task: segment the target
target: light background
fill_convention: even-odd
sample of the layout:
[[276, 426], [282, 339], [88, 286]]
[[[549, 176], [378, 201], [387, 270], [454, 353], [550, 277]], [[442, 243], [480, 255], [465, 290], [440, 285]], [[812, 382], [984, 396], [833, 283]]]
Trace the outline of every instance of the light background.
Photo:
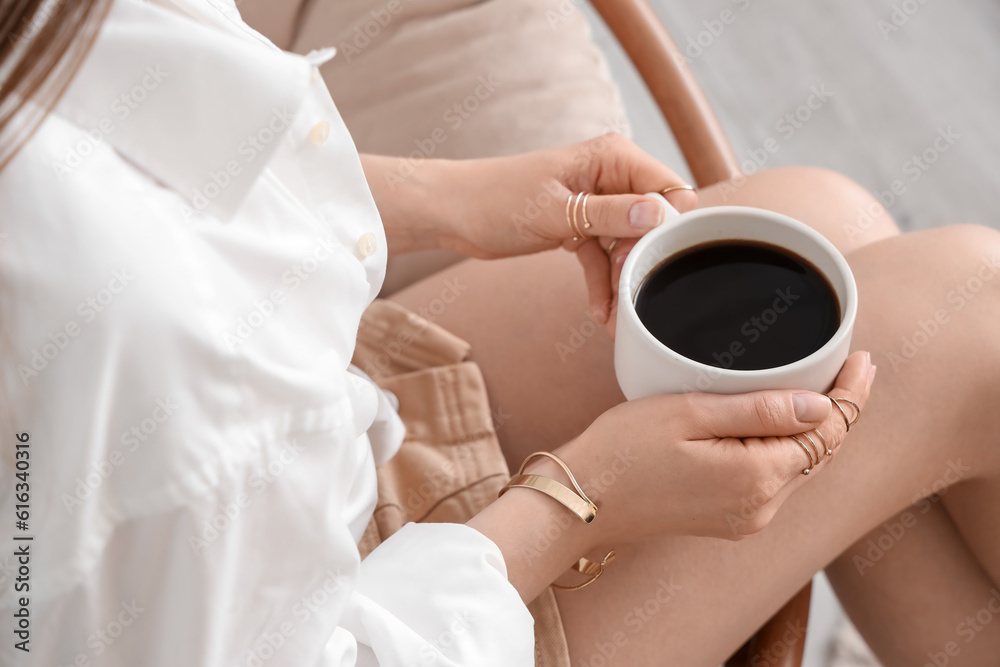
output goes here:
[[[901, 179], [907, 191], [887, 208], [906, 231], [959, 222], [976, 222], [1000, 228], [996, 193], [1000, 167], [1000, 4], [990, 0], [844, 0], [829, 2], [794, 0], [651, 0], [673, 36], [683, 49], [692, 40], [710, 44], [691, 63], [741, 161], [769, 137], [777, 139], [781, 149], [767, 160], [768, 167], [800, 164], [827, 167], [848, 175], [874, 193], [888, 190], [894, 180]], [[637, 143], [673, 167], [683, 164], [658, 111], [621, 49], [599, 19], [593, 21], [596, 39], [608, 55], [616, 81], [621, 85]], [[833, 96], [787, 140], [775, 125], [807, 100], [811, 87], [823, 85]], [[932, 147], [939, 128], [949, 127], [961, 137], [926, 170], [915, 173], [906, 166], [911, 157]], [[884, 35], [877, 22], [891, 23], [894, 6], [915, 10], [897, 30]], [[714, 37], [703, 23], [715, 21], [728, 8], [736, 18]]]

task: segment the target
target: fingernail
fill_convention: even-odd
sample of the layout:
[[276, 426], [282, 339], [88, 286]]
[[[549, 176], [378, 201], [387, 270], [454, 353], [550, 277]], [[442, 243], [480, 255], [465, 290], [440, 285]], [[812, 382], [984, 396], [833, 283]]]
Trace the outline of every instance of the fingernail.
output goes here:
[[642, 200], [632, 205], [629, 211], [629, 216], [631, 227], [638, 229], [649, 229], [658, 226], [663, 220], [665, 212], [664, 207], [659, 201], [649, 199], [647, 200]]
[[870, 390], [877, 372], [877, 366], [872, 365], [869, 371], [867, 381], [867, 385], [866, 389]]
[[866, 352], [866, 361], [869, 366], [872, 366], [872, 361], [870, 352]]
[[831, 407], [830, 401], [826, 397], [813, 393], [795, 393], [793, 396], [793, 405], [796, 418], [802, 422], [817, 422], [822, 420], [829, 414]]

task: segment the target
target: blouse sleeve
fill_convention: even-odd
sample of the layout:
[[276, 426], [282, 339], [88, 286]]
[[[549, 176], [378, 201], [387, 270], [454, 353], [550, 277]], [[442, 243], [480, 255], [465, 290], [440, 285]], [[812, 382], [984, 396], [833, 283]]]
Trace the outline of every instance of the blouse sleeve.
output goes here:
[[[399, 530], [362, 561], [356, 588], [342, 617], [342, 625], [357, 641], [358, 665], [377, 665], [381, 667], [438, 666], [529, 666], [534, 664], [533, 618], [507, 579], [506, 566], [497, 545], [476, 530], [461, 524], [410, 524]], [[330, 643], [339, 641], [336, 633]]]

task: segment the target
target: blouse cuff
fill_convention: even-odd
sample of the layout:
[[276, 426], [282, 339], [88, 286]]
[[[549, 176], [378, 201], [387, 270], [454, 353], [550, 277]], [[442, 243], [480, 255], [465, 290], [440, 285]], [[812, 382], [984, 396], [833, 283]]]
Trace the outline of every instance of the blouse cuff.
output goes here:
[[361, 564], [357, 585], [342, 624], [362, 644], [370, 647], [381, 667], [405, 667], [411, 665], [503, 667], [534, 665], [533, 618], [507, 578], [506, 566], [499, 548], [483, 534], [463, 524], [419, 524], [409, 523], [376, 548]]

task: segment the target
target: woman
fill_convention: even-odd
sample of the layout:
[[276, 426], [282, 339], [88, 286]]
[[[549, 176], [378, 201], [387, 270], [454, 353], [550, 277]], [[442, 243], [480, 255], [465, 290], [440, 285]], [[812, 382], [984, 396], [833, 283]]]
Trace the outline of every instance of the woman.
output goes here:
[[[999, 502], [996, 397], [999, 235], [983, 228], [959, 227], [899, 237], [883, 213], [851, 260], [863, 296], [855, 339], [882, 367], [878, 394], [866, 405], [875, 370], [865, 351], [851, 355], [830, 395], [865, 410], [848, 447], [803, 477], [804, 453], [789, 436], [816, 429], [838, 450], [848, 422], [826, 397], [802, 391], [663, 396], [622, 404], [611, 370], [610, 339], [596, 334], [562, 357], [553, 346], [583, 321], [612, 322], [618, 269], [632, 242], [663, 219], [655, 200], [634, 193], [662, 190], [680, 211], [720, 202], [722, 192], [689, 193], [675, 174], [618, 137], [508, 159], [427, 163], [405, 175], [394, 159], [357, 156], [314, 66], [330, 55], [291, 56], [271, 47], [222, 0], [115, 1], [104, 17], [102, 3], [3, 3], [3, 125], [7, 162], [0, 176], [7, 433], [19, 434], [4, 450], [4, 517], [31, 504], [20, 536], [33, 536], [23, 561], [10, 559], [2, 612], [24, 634], [3, 643], [4, 664], [393, 665], [656, 664], [717, 665], [817, 570], [826, 567], [857, 624], [886, 664], [912, 664], [946, 655], [952, 664], [984, 665], [1000, 651], [1000, 625], [975, 620], [1000, 579], [1000, 535], [992, 514]], [[371, 531], [376, 499], [394, 491], [385, 473], [400, 445], [400, 415], [436, 411], [407, 435], [428, 440], [447, 430], [449, 445], [493, 442], [480, 405], [483, 377], [496, 406], [503, 454], [514, 467], [537, 449], [556, 452], [598, 508], [594, 523], [581, 522], [560, 501], [532, 489], [513, 488], [465, 520]], [[845, 248], [843, 223], [870, 202], [857, 187], [822, 172], [769, 172], [739, 185], [726, 202], [776, 209], [812, 224]], [[387, 253], [446, 246], [476, 257], [520, 257], [455, 267], [447, 295], [437, 282], [422, 283], [362, 314], [378, 293]], [[415, 508], [488, 460], [478, 445], [463, 466], [441, 465], [399, 492]], [[588, 192], [592, 234], [575, 243], [563, 204], [575, 192]], [[571, 490], [570, 478], [554, 461], [542, 457], [527, 469]], [[71, 73], [72, 81], [29, 139], [24, 134]], [[561, 246], [574, 250], [584, 267], [585, 285], [567, 253], [536, 253]], [[891, 549], [868, 553], [884, 531], [894, 535]], [[607, 567], [566, 572], [582, 557]], [[584, 590], [550, 592], [555, 579]], [[382, 542], [361, 560], [362, 542]]]

